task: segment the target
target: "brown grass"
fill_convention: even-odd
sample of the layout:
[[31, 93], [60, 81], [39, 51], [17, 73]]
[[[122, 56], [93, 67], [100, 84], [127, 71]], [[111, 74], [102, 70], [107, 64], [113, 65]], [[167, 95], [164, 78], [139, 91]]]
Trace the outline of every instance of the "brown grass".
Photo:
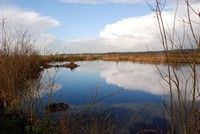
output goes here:
[[32, 81], [37, 78], [41, 70], [40, 67], [41, 62], [40, 61], [40, 57], [34, 49], [32, 41], [26, 31], [22, 31], [16, 32], [18, 34], [11, 34], [11, 32], [6, 23], [5, 19], [3, 19], [0, 23], [1, 24], [0, 31], [0, 85], [0, 102], [3, 103], [5, 109], [9, 111], [20, 111], [20, 102], [29, 90], [30, 91], [33, 83]]
[[110, 61], [117, 61], [115, 62], [124, 61], [138, 62], [145, 63], [152, 63], [150, 64], [159, 63], [165, 63], [163, 64], [172, 63], [176, 64], [181, 63], [192, 63], [194, 62], [198, 64], [200, 63], [200, 52], [198, 49], [188, 50], [183, 50], [179, 49], [181, 50], [172, 50], [168, 52], [168, 56], [165, 55], [167, 54], [163, 51], [157, 52], [151, 52], [125, 53], [114, 53], [94, 54], [73, 54], [59, 55], [43, 56], [44, 61], [48, 62], [51, 61], [73, 61], [71, 62], [78, 61], [93, 61], [97, 60]]

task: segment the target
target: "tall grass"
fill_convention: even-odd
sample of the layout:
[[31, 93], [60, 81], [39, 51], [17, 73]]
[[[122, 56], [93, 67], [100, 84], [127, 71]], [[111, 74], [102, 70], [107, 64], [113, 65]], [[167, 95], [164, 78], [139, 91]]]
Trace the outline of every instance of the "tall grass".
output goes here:
[[70, 62], [79, 61], [96, 61], [94, 60], [113, 61], [118, 62], [123, 61], [127, 61], [145, 63], [152, 64], [156, 63], [160, 64], [159, 63], [165, 64], [172, 63], [176, 64], [181, 63], [181, 64], [190, 63], [194, 62], [194, 57], [195, 59], [195, 63], [199, 64], [200, 62], [200, 53], [199, 49], [192, 49], [194, 50], [188, 49], [179, 49], [175, 50], [172, 50], [168, 52], [168, 56], [164, 51], [153, 52], [155, 51], [147, 52], [133, 52], [115, 53], [111, 53], [91, 54], [71, 54], [53, 55], [43, 56], [44, 61], [48, 62], [49, 61], [60, 61], [58, 62], [67, 61], [72, 61]]
[[40, 57], [34, 49], [34, 44], [31, 39], [27, 32], [20, 29], [13, 31], [13, 29], [10, 29], [7, 22], [6, 23], [6, 19], [2, 19], [0, 22], [0, 77], [0, 101], [4, 106], [5, 110], [8, 110], [9, 112], [13, 111], [20, 111], [20, 102], [26, 93], [30, 91], [33, 83], [32, 81], [37, 78], [41, 70], [40, 69]]

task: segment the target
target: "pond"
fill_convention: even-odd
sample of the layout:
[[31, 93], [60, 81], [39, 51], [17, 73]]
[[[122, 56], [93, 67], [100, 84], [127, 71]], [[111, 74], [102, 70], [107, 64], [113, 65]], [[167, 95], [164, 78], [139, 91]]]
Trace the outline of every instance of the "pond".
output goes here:
[[[115, 116], [116, 119], [120, 125], [118, 126], [125, 128], [130, 127], [131, 122], [134, 120], [134, 125], [137, 117], [137, 125], [132, 126], [132, 127], [135, 133], [138, 130], [135, 128], [142, 128], [141, 124], [145, 122], [145, 127], [148, 126], [151, 128], [157, 127], [160, 125], [159, 129], [163, 130], [163, 133], [166, 129], [166, 121], [165, 123], [162, 113], [163, 109], [163, 102], [167, 100], [169, 92], [167, 85], [161, 78], [159, 71], [163, 73], [166, 72], [167, 68], [165, 65], [142, 64], [138, 63], [126, 62], [116, 62], [94, 61], [86, 61], [82, 62], [76, 62], [80, 66], [73, 70], [66, 68], [52, 68], [46, 69], [43, 73], [43, 77], [45, 81], [51, 81], [55, 84], [52, 90], [51, 98], [52, 102], [57, 102], [55, 103], [63, 102], [69, 104], [71, 112], [79, 112], [88, 109], [84, 107], [92, 106], [93, 111], [100, 111], [104, 113], [110, 113]], [[180, 75], [182, 74], [187, 75], [187, 66], [178, 65], [174, 67]], [[44, 102], [48, 103], [49, 94], [44, 92], [42, 98]], [[64, 64], [62, 63], [52, 63], [55, 64]], [[138, 114], [141, 117], [138, 120]], [[140, 122], [138, 125], [138, 121]]]
[[54, 101], [63, 102], [70, 104], [80, 105], [82, 104], [99, 103], [111, 105], [114, 104], [136, 103], [139, 104], [149, 103], [156, 104], [162, 103], [163, 95], [167, 92], [162, 89], [160, 77], [156, 71], [155, 65], [143, 64], [128, 62], [118, 62], [120, 63], [113, 62], [95, 61], [89, 62], [77, 62], [77, 64], [81, 66], [75, 69], [76, 70], [72, 70], [65, 68], [52, 68], [45, 70], [45, 78], [55, 82], [56, 87], [53, 91], [53, 97]]

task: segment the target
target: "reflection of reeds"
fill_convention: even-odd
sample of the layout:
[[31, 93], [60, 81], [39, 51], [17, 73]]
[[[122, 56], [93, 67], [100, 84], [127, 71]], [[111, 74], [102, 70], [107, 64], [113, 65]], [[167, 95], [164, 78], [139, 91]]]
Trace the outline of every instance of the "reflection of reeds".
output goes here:
[[94, 113], [90, 111], [88, 111], [84, 113], [78, 113], [69, 117], [66, 116], [66, 115], [59, 121], [59, 125], [61, 132], [62, 133], [66, 133], [75, 134], [79, 133], [80, 134], [86, 133], [87, 134], [114, 134], [115, 123], [111, 121], [110, 117], [110, 113]]

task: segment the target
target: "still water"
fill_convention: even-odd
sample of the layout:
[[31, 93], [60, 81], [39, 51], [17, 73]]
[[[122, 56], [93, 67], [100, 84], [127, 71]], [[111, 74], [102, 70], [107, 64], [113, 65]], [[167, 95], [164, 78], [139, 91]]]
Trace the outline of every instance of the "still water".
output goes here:
[[106, 105], [121, 104], [143, 104], [145, 103], [158, 104], [162, 103], [163, 96], [167, 93], [162, 87], [161, 80], [156, 70], [155, 65], [134, 63], [130, 62], [118, 62], [120, 63], [113, 62], [95, 61], [89, 62], [76, 62], [80, 66], [74, 70], [72, 70], [65, 68], [52, 68], [45, 70], [44, 77], [50, 81], [55, 81], [55, 86], [53, 90], [53, 100], [56, 102], [64, 102], [73, 105], [78, 105], [94, 103], [98, 103]]
[[[124, 131], [128, 129], [132, 133], [134, 133], [145, 128], [153, 129], [151, 128], [162, 130], [162, 134], [166, 132], [167, 123], [163, 115], [164, 107], [163, 102], [167, 103], [169, 96], [169, 89], [168, 84], [160, 77], [167, 78], [164, 74], [167, 74], [167, 66], [162, 64], [158, 65], [127, 62], [121, 62], [89, 61], [82, 62], [76, 62], [80, 66], [74, 70], [71, 70], [67, 68], [50, 68], [43, 71], [42, 75], [43, 85], [47, 87], [41, 89], [53, 89], [51, 90], [41, 90], [40, 96], [45, 104], [43, 106], [47, 105], [50, 96], [51, 102], [56, 103], [64, 102], [70, 106], [67, 112], [74, 114], [81, 112], [82, 113], [86, 113], [89, 106], [93, 111], [91, 112], [105, 113], [116, 122], [117, 122], [119, 133], [124, 133]], [[191, 95], [191, 91], [190, 91], [192, 84], [191, 68], [185, 65], [174, 65], [170, 67], [174, 69], [180, 82], [179, 84], [181, 89], [180, 93], [186, 96], [184, 98], [190, 100]], [[177, 98], [175, 85], [172, 85], [174, 100], [178, 99]], [[53, 64], [65, 64], [63, 63], [50, 63]], [[198, 66], [197, 70], [200, 70]], [[161, 73], [164, 76], [160, 76]]]

